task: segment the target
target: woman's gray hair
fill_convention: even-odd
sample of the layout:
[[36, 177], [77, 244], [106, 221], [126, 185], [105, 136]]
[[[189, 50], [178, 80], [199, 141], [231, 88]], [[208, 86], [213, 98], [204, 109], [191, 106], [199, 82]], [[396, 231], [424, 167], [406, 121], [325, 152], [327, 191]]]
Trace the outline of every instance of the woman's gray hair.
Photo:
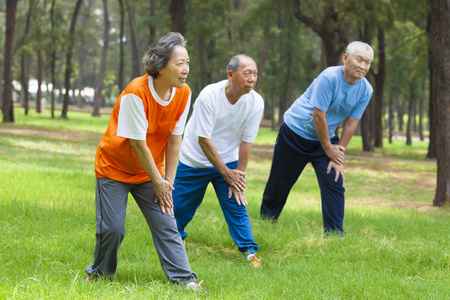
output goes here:
[[254, 62], [254, 59], [248, 55], [243, 53], [241, 53], [236, 55], [235, 55], [231, 58], [226, 70], [227, 70], [227, 73], [230, 70], [234, 72], [238, 71], [240, 60], [241, 57], [247, 57], [253, 60]]
[[363, 48], [371, 53], [371, 61], [372, 61], [374, 56], [374, 52], [372, 48], [369, 44], [359, 41], [355, 41], [353, 42], [352, 42], [347, 46], [346, 53], [349, 57], [353, 55], [356, 50], [356, 48], [360, 48], [359, 47]]
[[180, 33], [176, 32], [171, 32], [161, 37], [156, 41], [153, 44], [149, 49], [143, 58], [142, 63], [148, 75], [152, 76], [155, 79], [159, 76], [159, 71], [165, 67], [172, 56], [172, 53], [175, 47], [178, 46], [186, 47], [187, 41]]

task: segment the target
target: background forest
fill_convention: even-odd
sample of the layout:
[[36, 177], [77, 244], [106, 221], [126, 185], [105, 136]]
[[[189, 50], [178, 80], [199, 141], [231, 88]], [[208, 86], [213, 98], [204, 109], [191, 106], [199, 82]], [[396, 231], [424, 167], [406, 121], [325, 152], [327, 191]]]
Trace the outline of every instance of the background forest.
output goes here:
[[[189, 41], [188, 49], [191, 59], [191, 71], [188, 79], [194, 98], [205, 85], [226, 78], [225, 68], [230, 57], [235, 53], [244, 52], [254, 57], [258, 64], [260, 77], [256, 88], [263, 96], [266, 102], [265, 118], [273, 121], [274, 128], [278, 125], [285, 110], [307, 87], [323, 68], [341, 63], [340, 58], [347, 44], [353, 40], [362, 40], [374, 45], [375, 58], [369, 79], [377, 89], [378, 104], [373, 102], [367, 113], [368, 152], [372, 150], [371, 144], [381, 147], [383, 142], [375, 138], [384, 129], [391, 128], [391, 135], [405, 131], [411, 144], [412, 131], [418, 132], [422, 141], [427, 133], [428, 89], [429, 84], [427, 28], [428, 8], [426, 0], [412, 2], [404, 0], [360, 1], [318, 1], [183, 0], [161, 1], [156, 0], [118, 1], [83, 0], [73, 1], [46, 1], [30, 0], [17, 2], [14, 48], [13, 77], [16, 81], [14, 99], [26, 107], [38, 104], [44, 96], [48, 105], [53, 102], [50, 90], [55, 86], [55, 104], [63, 103], [66, 87], [70, 91], [67, 103], [80, 106], [94, 105], [94, 90], [99, 97], [99, 106], [112, 106], [121, 90], [133, 78], [144, 74], [140, 59], [154, 39], [170, 31], [180, 31]], [[27, 86], [30, 94], [26, 94], [20, 86]], [[5, 4], [1, 0], [0, 11], [5, 11]], [[4, 44], [5, 36], [1, 35], [0, 43]], [[42, 85], [43, 90], [39, 93], [38, 87]]]
[[[371, 70], [367, 77], [374, 87], [374, 95], [358, 127], [356, 134], [362, 135], [362, 150], [370, 152], [383, 147], [383, 137], [387, 137], [390, 144], [393, 139], [404, 138], [409, 146], [415, 137], [430, 142], [427, 157], [436, 158], [436, 142], [431, 87], [431, 23], [430, 7], [448, 17], [449, 10], [444, 1], [370, 0], [219, 0], [115, 0], [45, 0], [9, 1], [0, 0], [0, 33], [0, 44], [5, 46], [0, 51], [0, 82], [13, 82], [4, 87], [0, 84], [0, 99], [4, 122], [14, 122], [13, 102], [25, 108], [25, 115], [33, 106], [38, 113], [45, 107], [51, 109], [52, 117], [68, 118], [67, 111], [76, 107], [91, 110], [93, 116], [100, 116], [100, 108], [113, 106], [120, 92], [132, 78], [145, 74], [140, 60], [152, 42], [158, 37], [170, 31], [178, 31], [187, 38], [191, 65], [188, 83], [192, 89], [194, 101], [203, 86], [226, 78], [225, 68], [231, 56], [242, 51], [256, 59], [260, 75], [255, 89], [265, 98], [265, 124], [277, 130], [285, 111], [325, 67], [340, 64], [346, 45], [353, 40], [360, 40], [373, 45], [375, 55]], [[436, 19], [437, 28], [442, 31], [445, 21]], [[61, 108], [61, 115], [54, 116], [55, 107]]]

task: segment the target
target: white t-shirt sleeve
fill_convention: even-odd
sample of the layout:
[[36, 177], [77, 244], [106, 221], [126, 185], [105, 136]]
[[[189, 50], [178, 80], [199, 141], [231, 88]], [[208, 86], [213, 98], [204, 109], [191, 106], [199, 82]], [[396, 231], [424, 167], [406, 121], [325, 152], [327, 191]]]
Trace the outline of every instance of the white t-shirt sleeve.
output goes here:
[[262, 98], [258, 96], [257, 101], [257, 103], [252, 114], [249, 118], [245, 127], [245, 129], [242, 136], [242, 141], [249, 143], [253, 143], [258, 133], [262, 117], [264, 110], [264, 102]]
[[214, 125], [214, 109], [212, 103], [204, 98], [197, 98], [195, 104], [193, 113], [197, 115], [195, 119], [196, 122], [191, 125], [193, 125], [192, 132], [196, 135], [200, 137], [207, 138], [211, 138]]
[[182, 135], [185, 127], [186, 122], [190, 107], [191, 97], [192, 93], [191, 95], [190, 93], [189, 98], [185, 109], [179, 120], [175, 126], [174, 130], [172, 131], [172, 135]]
[[137, 140], [146, 140], [146, 135], [148, 127], [148, 122], [145, 115], [144, 107], [143, 103], [141, 99], [135, 95], [131, 94], [126, 95], [122, 96], [119, 110], [118, 121], [117, 136]]

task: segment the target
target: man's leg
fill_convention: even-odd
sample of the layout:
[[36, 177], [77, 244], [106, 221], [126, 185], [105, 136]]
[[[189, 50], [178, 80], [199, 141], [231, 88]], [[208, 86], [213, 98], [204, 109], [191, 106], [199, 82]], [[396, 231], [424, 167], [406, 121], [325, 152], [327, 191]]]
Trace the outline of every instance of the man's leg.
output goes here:
[[107, 275], [114, 275], [117, 267], [117, 253], [121, 243], [125, 235], [125, 221], [127, 202], [127, 196], [132, 185], [120, 182], [107, 178], [97, 178], [95, 198], [96, 206], [96, 243], [94, 253], [94, 259], [93, 264], [87, 267], [86, 272], [90, 275], [98, 276]]
[[192, 219], [197, 209], [202, 201], [207, 187], [211, 179], [211, 168], [193, 168], [180, 162], [177, 169], [174, 185], [174, 189], [172, 193], [174, 208], [174, 212], [178, 228], [182, 238], [185, 239], [187, 235], [185, 228]]
[[275, 145], [273, 159], [269, 178], [264, 191], [261, 207], [261, 218], [278, 219], [279, 216], [286, 202], [291, 189], [297, 180], [306, 165], [309, 161], [307, 158], [295, 152], [286, 140], [281, 127], [280, 132]]
[[174, 282], [178, 282], [186, 284], [189, 282], [195, 282], [197, 278], [196, 274], [191, 270], [187, 256], [181, 237], [177, 229], [175, 218], [173, 215], [163, 214], [159, 204], [154, 202], [155, 196], [153, 183], [151, 181], [140, 184], [134, 186], [131, 192], [142, 212], [150, 228], [154, 244], [158, 254], [161, 265], [168, 279]]
[[[253, 254], [258, 249], [258, 245], [255, 243], [252, 231], [250, 220], [245, 205], [238, 205], [234, 196], [228, 199], [228, 191], [229, 185], [218, 171], [216, 169], [213, 184], [213, 185], [229, 229], [230, 234], [232, 238], [238, 246], [239, 250], [244, 253], [246, 252]], [[233, 170], [237, 167], [237, 161], [226, 165]]]
[[326, 173], [330, 159], [325, 156], [320, 159], [316, 160], [312, 163], [316, 173], [321, 192], [322, 207], [322, 211], [324, 226], [326, 232], [336, 232], [342, 234], [344, 233], [343, 226], [344, 216], [345, 196], [344, 198], [345, 189], [343, 185], [342, 177], [341, 175], [336, 183], [335, 180], [335, 172], [333, 168], [329, 174]]

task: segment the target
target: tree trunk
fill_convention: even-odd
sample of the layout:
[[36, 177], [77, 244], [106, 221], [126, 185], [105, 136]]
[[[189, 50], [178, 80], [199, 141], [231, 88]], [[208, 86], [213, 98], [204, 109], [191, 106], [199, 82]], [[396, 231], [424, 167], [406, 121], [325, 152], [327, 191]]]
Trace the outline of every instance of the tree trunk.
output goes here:
[[373, 135], [373, 101], [370, 101], [360, 121], [361, 125], [361, 131], [363, 151], [368, 152], [374, 152]]
[[383, 148], [383, 131], [382, 120], [383, 100], [383, 96], [384, 84], [386, 76], [386, 64], [385, 45], [385, 41], [384, 30], [378, 27], [378, 55], [379, 59], [378, 66], [378, 71], [374, 77], [375, 81], [374, 110], [374, 146], [378, 148]]
[[212, 82], [212, 76], [211, 72], [207, 70], [208, 62], [208, 57], [209, 57], [207, 53], [208, 52], [208, 48], [205, 43], [205, 40], [203, 34], [199, 34], [199, 45], [200, 65], [200, 72], [201, 86], [204, 87]]
[[36, 101], [36, 112], [41, 114], [42, 110], [42, 89], [41, 87], [43, 82], [44, 64], [42, 56], [42, 50], [38, 50], [37, 55], [37, 66], [38, 64], [37, 77], [38, 87]]
[[[25, 115], [28, 115], [29, 105], [29, 99], [30, 97], [28, 88], [29, 88], [28, 84], [29, 80], [28, 63], [27, 53], [22, 53], [21, 58], [21, 80], [22, 88], [24, 99], [23, 106], [25, 110]], [[29, 1], [29, 6], [26, 17], [25, 30], [23, 40], [25, 41], [23, 45], [21, 46], [26, 46], [26, 42], [28, 41], [28, 38], [27, 38], [29, 30], [31, 17], [33, 9], [33, 1]]]
[[119, 1], [120, 11], [120, 41], [119, 66], [118, 85], [120, 93], [124, 88], [124, 35], [125, 14], [125, 11], [123, 1], [124, 0], [117, 0]]
[[[426, 157], [429, 158], [436, 158], [436, 137], [435, 130], [436, 126], [435, 121], [435, 116], [433, 98], [434, 93], [432, 88], [433, 76], [433, 72], [432, 57], [431, 46], [428, 42], [428, 50], [429, 80], [430, 84], [429, 85], [429, 100], [428, 98], [429, 104], [428, 114], [429, 120], [429, 140], [428, 151]], [[427, 33], [430, 38], [431, 35], [430, 29], [431, 23], [431, 14], [430, 14], [427, 21]]]
[[16, 12], [17, 0], [10, 0], [6, 2], [6, 23], [5, 34], [4, 67], [4, 77], [3, 98], [2, 108], [3, 116], [3, 122], [14, 122], [14, 112], [12, 92], [12, 76], [13, 54], [13, 47], [14, 35]]
[[186, 7], [185, 0], [171, 0], [170, 7], [169, 9], [171, 17], [172, 31], [178, 32], [182, 34], [183, 35], [185, 35], [186, 29]]
[[3, 65], [3, 59], [0, 58], [0, 108], [4, 107], [3, 106], [3, 70], [4, 72]]
[[[281, 63], [285, 65], [285, 73], [283, 89], [282, 95], [280, 97], [278, 117], [278, 121], [277, 128], [282, 124], [284, 114], [290, 105], [289, 90], [289, 85], [292, 67], [292, 49], [289, 44], [285, 47], [283, 47], [283, 43], [280, 43], [280, 51], [283, 51], [285, 56], [285, 60]], [[291, 35], [291, 26], [288, 24], [281, 24], [282, 29], [287, 31], [287, 35], [286, 39], [290, 41]]]
[[[156, 31], [155, 27], [152, 22], [152, 24], [149, 29], [149, 43], [147, 44], [151, 45], [155, 39], [156, 37]], [[155, 15], [155, 7], [156, 5], [155, 0], [150, 0], [150, 19], [153, 19]]]
[[266, 23], [264, 27], [264, 32], [262, 50], [260, 59], [258, 65], [258, 79], [255, 85], [255, 91], [258, 92], [261, 85], [263, 72], [264, 72], [264, 68], [268, 50], [269, 46], [269, 42], [271, 26], [272, 22], [272, 11], [269, 18], [266, 21]]
[[442, 206], [446, 203], [450, 203], [450, 104], [450, 60], [448, 59], [450, 56], [450, 4], [448, 0], [430, 0], [430, 16], [431, 20], [430, 33], [433, 80], [431, 83], [434, 93], [433, 97], [434, 107], [440, 109], [435, 109], [436, 133], [437, 174], [437, 185], [435, 197], [433, 203], [436, 206]]
[[404, 115], [404, 111], [405, 101], [397, 97], [396, 99], [398, 119], [398, 123], [399, 131], [401, 132], [405, 131], [403, 129], [404, 120], [403, 119]]
[[314, 18], [307, 16], [302, 13], [300, 8], [301, 4], [301, 0], [294, 0], [294, 14], [296, 18], [314, 31], [321, 37], [325, 52], [326, 60], [328, 66], [338, 65], [341, 58], [342, 51], [344, 50], [348, 43], [348, 25], [343, 21], [339, 19], [338, 10], [334, 5], [334, 1], [327, 1], [326, 7], [324, 8], [325, 14], [322, 20], [318, 21]]
[[60, 118], [63, 119], [68, 119], [67, 113], [70, 100], [69, 92], [71, 89], [71, 84], [72, 62], [73, 50], [75, 42], [75, 30], [78, 13], [82, 4], [82, 0], [77, 0], [74, 11], [72, 17], [69, 34], [69, 43], [67, 49], [66, 59], [65, 78], [65, 92], [63, 105], [62, 112]]
[[140, 49], [137, 31], [135, 23], [134, 12], [129, 2], [130, 1], [126, 1], [129, 17], [131, 35], [132, 65], [132, 73], [131, 80], [137, 77], [141, 76], [141, 63], [142, 55]]
[[99, 73], [97, 85], [95, 92], [94, 101], [94, 106], [92, 116], [100, 116], [100, 107], [102, 99], [103, 81], [104, 81], [106, 65], [107, 53], [108, 48], [109, 30], [108, 9], [107, 4], [107, 0], [102, 0], [103, 4], [104, 12], [104, 28], [103, 41], [102, 54]]
[[421, 94], [419, 106], [419, 133], [420, 141], [424, 141], [424, 137], [423, 130], [424, 132], [423, 119], [424, 105], [425, 87], [426, 83], [424, 78], [422, 81], [421, 88]]
[[393, 140], [394, 132], [394, 117], [395, 119], [394, 112], [394, 97], [396, 97], [391, 91], [391, 94], [389, 98], [389, 115], [388, 119], [389, 137], [389, 144], [392, 144]]
[[[414, 99], [412, 94], [411, 97], [409, 104], [408, 115], [407, 127], [406, 132], [406, 145], [411, 146], [412, 144], [411, 132], [412, 126], [413, 111], [413, 104]], [[413, 93], [413, 88], [411, 88], [411, 93]]]
[[[76, 89], [78, 90], [78, 94], [75, 101], [78, 108], [81, 108], [83, 105], [83, 97], [81, 93], [84, 87], [83, 88], [84, 67], [84, 63], [86, 55], [85, 42], [86, 41], [82, 40], [80, 50], [80, 52], [78, 56], [78, 78], [77, 85]], [[89, 0], [88, 2], [88, 6], [84, 8], [84, 15], [82, 20], [81, 25], [82, 28], [86, 28], [89, 16], [89, 12], [92, 10], [93, 0]]]
[[[52, 84], [51, 99], [51, 117], [54, 118], [55, 100], [55, 93], [56, 81], [55, 77], [56, 53], [56, 47], [52, 47], [51, 58], [51, 80]], [[54, 13], [55, 5], [55, 0], [52, 0], [51, 11], [50, 16], [51, 23], [51, 27], [52, 31], [54, 30], [55, 26], [55, 17]], [[54, 35], [52, 35], [52, 42], [54, 46], [56, 44], [56, 40]]]

